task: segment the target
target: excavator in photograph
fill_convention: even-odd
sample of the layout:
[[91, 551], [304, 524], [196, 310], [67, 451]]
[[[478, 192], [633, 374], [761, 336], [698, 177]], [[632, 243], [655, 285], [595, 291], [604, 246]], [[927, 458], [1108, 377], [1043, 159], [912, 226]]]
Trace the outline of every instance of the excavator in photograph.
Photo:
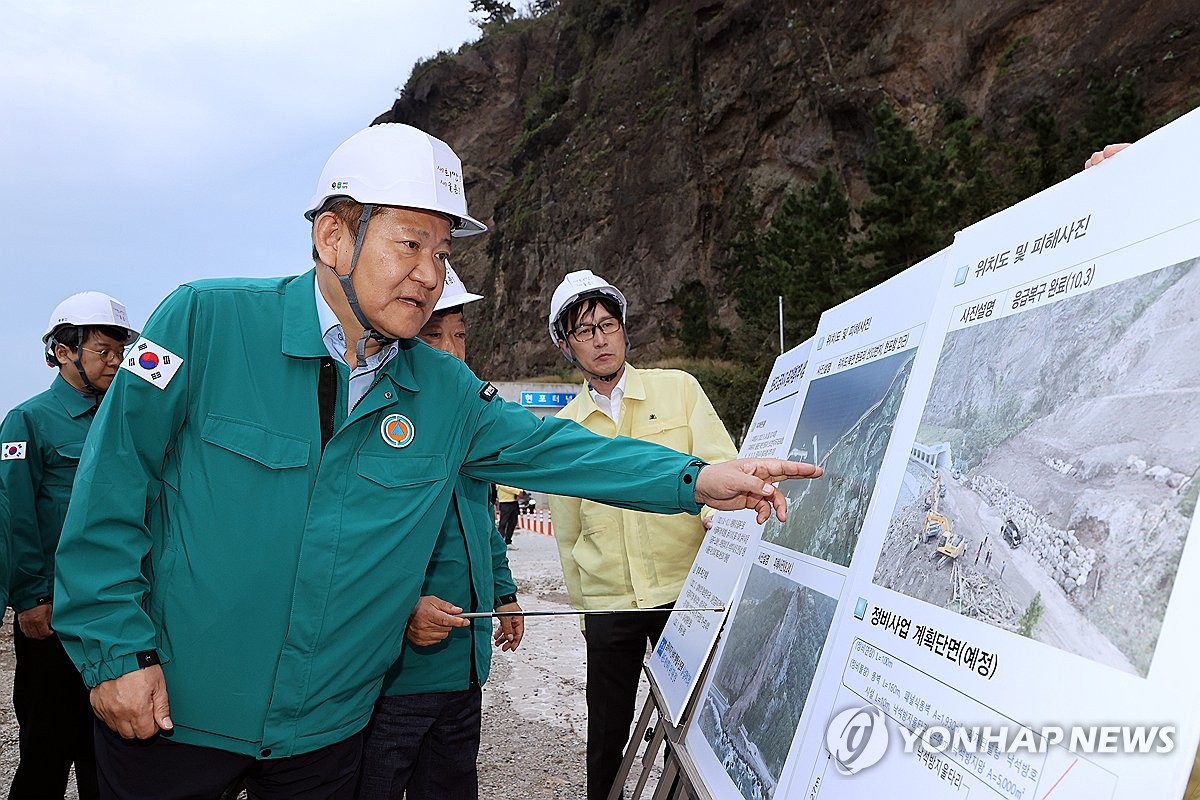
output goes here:
[[939, 471], [924, 502], [926, 513], [923, 525], [914, 544], [914, 550], [917, 545], [941, 538], [950, 530], [950, 524], [948, 519], [940, 513], [940, 501], [945, 495], [945, 489], [941, 484], [941, 475]]
[[937, 561], [936, 567], [940, 568], [944, 562], [958, 559], [965, 550], [968, 540], [963, 534], [953, 532], [951, 522], [941, 511], [940, 501], [945, 497], [946, 489], [941, 483], [942, 477], [940, 469], [925, 501], [926, 513], [922, 529], [918, 534], [918, 539], [913, 548], [930, 541], [940, 542], [931, 558]]

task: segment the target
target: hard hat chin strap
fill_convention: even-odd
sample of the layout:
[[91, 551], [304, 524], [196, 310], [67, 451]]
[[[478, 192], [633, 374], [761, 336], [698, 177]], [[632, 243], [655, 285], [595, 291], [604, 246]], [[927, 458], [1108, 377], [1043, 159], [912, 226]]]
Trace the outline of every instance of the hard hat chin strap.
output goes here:
[[370, 218], [375, 208], [373, 204], [365, 204], [359, 221], [350, 268], [346, 275], [340, 275], [332, 265], [330, 268], [340, 284], [351, 310], [364, 330], [355, 345], [356, 368], [366, 365], [365, 347], [368, 337], [385, 346], [396, 340], [377, 332], [361, 308], [351, 279], [359, 257]]
[[605, 376], [593, 376], [593, 379], [603, 382], [608, 382], [614, 379], [626, 365], [623, 361], [617, 370], [610, 374]]
[[85, 390], [98, 399], [104, 393], [92, 384], [81, 362], [81, 358], [82, 348], [76, 348], [76, 354], [72, 362], [77, 370]]

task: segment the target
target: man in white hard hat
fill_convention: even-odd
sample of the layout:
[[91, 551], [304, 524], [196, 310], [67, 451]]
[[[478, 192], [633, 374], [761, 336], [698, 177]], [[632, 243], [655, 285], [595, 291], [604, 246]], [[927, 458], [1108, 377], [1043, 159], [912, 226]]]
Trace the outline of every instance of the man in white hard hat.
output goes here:
[[11, 506], [11, 535], [14, 559], [10, 601], [17, 617], [13, 635], [17, 661], [12, 700], [20, 728], [20, 760], [10, 789], [10, 798], [63, 797], [73, 763], [80, 798], [97, 798], [96, 770], [92, 740], [92, 714], [87, 689], [53, 629], [55, 555], [83, 445], [97, 409], [123, 358], [125, 346], [135, 337], [124, 304], [101, 292], [83, 292], [64, 299], [54, 310], [42, 338], [43, 357], [58, 373], [50, 388], [12, 409], [0, 427], [0, 485]]
[[[160, 304], [126, 358], [89, 435], [57, 554], [55, 624], [91, 692], [102, 797], [127, 800], [217, 797], [238, 779], [260, 800], [337, 800], [354, 796], [364, 733], [387, 670], [400, 654], [404, 619], [413, 610], [459, 474], [480, 480], [510, 482], [664, 513], [697, 512], [700, 504], [756, 508], [763, 518], [786, 509], [772, 480], [821, 474], [817, 467], [770, 459], [716, 465], [648, 444], [605, 440], [502, 401], [461, 362], [417, 340], [441, 295], [454, 238], [485, 230], [466, 210], [461, 163], [447, 144], [407, 125], [386, 124], [364, 129], [339, 146], [327, 162], [305, 215], [312, 223], [313, 268], [294, 277], [209, 279], [183, 285]], [[580, 480], [603, 469], [606, 481]]]
[[[481, 688], [489, 676], [493, 638], [491, 619], [466, 620], [456, 615], [466, 611], [520, 611], [505, 544], [490, 512], [487, 483], [460, 475], [422, 586], [422, 595], [409, 617], [400, 657], [387, 673], [367, 732], [358, 795], [361, 800], [389, 800], [403, 796], [411, 800], [475, 800], [478, 796], [477, 762], [482, 718]], [[418, 335], [424, 342], [461, 360], [465, 359], [467, 332], [463, 306], [483, 298], [467, 291], [453, 269], [447, 266], [445, 288], [431, 318]], [[516, 650], [524, 636], [522, 617], [502, 616], [493, 642], [505, 651]]]
[[[550, 502], [555, 534], [568, 592], [575, 607], [582, 609], [663, 608], [663, 613], [592, 616], [586, 626], [588, 732], [587, 755], [587, 795], [590, 800], [607, 798], [620, 765], [634, 715], [637, 689], [647, 648], [655, 646], [705, 534], [699, 517], [685, 515], [666, 516], [619, 509], [572, 497], [552, 496]], [[736, 459], [737, 449], [698, 382], [690, 374], [677, 370], [639, 369], [627, 363], [627, 299], [616, 287], [586, 269], [568, 274], [554, 292], [548, 321], [551, 338], [587, 381], [587, 391], [581, 393], [558, 414], [606, 437], [623, 436], [664, 445], [694, 455], [709, 463]]]

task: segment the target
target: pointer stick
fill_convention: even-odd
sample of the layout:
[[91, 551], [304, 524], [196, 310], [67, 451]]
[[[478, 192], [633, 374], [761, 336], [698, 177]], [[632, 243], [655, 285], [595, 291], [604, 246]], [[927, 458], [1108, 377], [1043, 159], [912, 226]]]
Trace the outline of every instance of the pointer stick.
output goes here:
[[484, 619], [490, 616], [564, 616], [570, 614], [634, 614], [648, 612], [711, 612], [724, 612], [726, 606], [717, 606], [713, 608], [594, 608], [562, 610], [553, 610], [553, 612], [469, 612], [465, 614], [454, 614], [464, 619]]

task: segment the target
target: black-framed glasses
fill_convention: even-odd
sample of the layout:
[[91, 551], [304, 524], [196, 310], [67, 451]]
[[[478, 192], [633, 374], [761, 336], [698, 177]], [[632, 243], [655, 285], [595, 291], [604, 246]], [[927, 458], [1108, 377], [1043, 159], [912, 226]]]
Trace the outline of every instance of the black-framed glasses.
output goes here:
[[569, 336], [577, 343], [584, 343], [592, 340], [597, 330], [604, 335], [611, 335], [621, 330], [622, 326], [621, 321], [613, 317], [609, 317], [596, 324], [586, 324], [580, 325], [570, 332]]
[[95, 350], [81, 346], [80, 349], [90, 352], [96, 355], [103, 361], [110, 364], [115, 363], [119, 363], [124, 357], [124, 349], [112, 350], [107, 348], [100, 350]]

